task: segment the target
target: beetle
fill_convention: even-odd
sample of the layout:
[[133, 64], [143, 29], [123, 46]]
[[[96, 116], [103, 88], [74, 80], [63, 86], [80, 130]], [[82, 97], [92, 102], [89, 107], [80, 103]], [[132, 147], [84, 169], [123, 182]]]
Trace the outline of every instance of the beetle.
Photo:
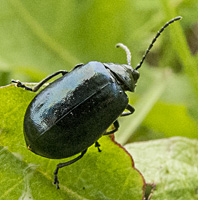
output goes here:
[[[126, 116], [132, 114], [135, 110], [128, 102], [128, 98], [125, 91], [134, 92], [135, 87], [139, 78], [139, 72], [137, 71], [143, 63], [146, 57], [156, 40], [167, 26], [176, 21], [182, 18], [179, 16], [167, 22], [160, 30], [154, 38], [137, 67], [134, 70], [131, 65], [131, 54], [128, 48], [120, 42], [117, 46], [123, 48], [127, 55], [127, 64], [102, 63], [96, 61], [92, 61], [86, 64], [78, 64], [69, 72], [62, 70], [56, 72], [48, 76], [32, 88], [27, 86], [18, 80], [11, 80], [17, 86], [33, 92], [38, 91], [42, 85], [52, 78], [60, 74], [64, 75], [51, 83], [40, 92], [35, 97], [27, 108], [24, 119], [24, 136], [28, 149], [41, 156], [53, 159], [67, 158], [80, 153], [77, 157], [67, 162], [58, 164], [54, 173], [54, 183], [59, 189], [58, 173], [59, 169], [63, 167], [71, 164], [83, 157], [89, 147], [93, 144], [97, 147], [100, 153], [100, 146], [98, 140], [101, 136], [111, 134], [118, 130], [119, 126], [117, 119], [120, 116]], [[114, 126], [114, 130], [106, 131], [112, 123]], [[127, 112], [123, 112], [126, 108]]]

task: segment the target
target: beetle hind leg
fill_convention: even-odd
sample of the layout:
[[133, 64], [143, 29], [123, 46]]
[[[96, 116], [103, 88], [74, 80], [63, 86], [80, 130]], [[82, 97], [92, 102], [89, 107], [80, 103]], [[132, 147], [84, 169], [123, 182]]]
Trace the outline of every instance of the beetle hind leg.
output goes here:
[[59, 189], [59, 185], [58, 176], [57, 177], [59, 169], [66, 166], [70, 165], [82, 158], [87, 151], [87, 149], [85, 150], [82, 152], [81, 151], [81, 155], [80, 155], [74, 159], [64, 163], [59, 163], [57, 166], [55, 171], [54, 172], [54, 184], [56, 184], [57, 188], [58, 189]]

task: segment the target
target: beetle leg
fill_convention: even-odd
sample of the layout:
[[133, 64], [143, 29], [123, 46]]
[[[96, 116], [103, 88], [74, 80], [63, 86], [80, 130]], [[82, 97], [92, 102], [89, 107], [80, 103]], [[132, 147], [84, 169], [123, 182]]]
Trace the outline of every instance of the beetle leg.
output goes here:
[[114, 123], [113, 121], [113, 124], [115, 128], [115, 129], [108, 132], [106, 132], [102, 135], [108, 135], [113, 133], [117, 131], [119, 127], [119, 123], [117, 119]]
[[98, 152], [101, 152], [101, 149], [98, 147], [102, 146], [98, 143], [98, 141], [95, 142], [95, 147], [99, 148], [98, 149]]
[[77, 64], [72, 70], [76, 70], [75, 69], [80, 67], [84, 65], [83, 63], [79, 63], [81, 64]]
[[38, 91], [39, 88], [49, 80], [54, 77], [61, 73], [62, 75], [66, 75], [64, 74], [69, 73], [65, 70], [60, 70], [48, 76], [42, 80], [34, 87], [33, 88], [29, 87], [28, 87], [18, 80], [11, 80], [12, 83], [16, 83], [16, 86], [18, 87], [25, 88], [23, 89], [28, 90], [34, 92]]
[[82, 158], [85, 153], [86, 153], [87, 149], [85, 150], [82, 152], [81, 151], [81, 155], [80, 155], [74, 159], [64, 163], [59, 163], [57, 166], [55, 171], [54, 172], [54, 184], [56, 184], [57, 188], [58, 189], [59, 189], [59, 185], [58, 176], [57, 177], [58, 173], [58, 170], [61, 168], [69, 165], [72, 164], [77, 161], [81, 158]]
[[120, 115], [123, 116], [127, 116], [133, 114], [133, 113], [135, 110], [129, 103], [126, 108], [126, 109], [130, 111], [128, 112], [124, 112]]

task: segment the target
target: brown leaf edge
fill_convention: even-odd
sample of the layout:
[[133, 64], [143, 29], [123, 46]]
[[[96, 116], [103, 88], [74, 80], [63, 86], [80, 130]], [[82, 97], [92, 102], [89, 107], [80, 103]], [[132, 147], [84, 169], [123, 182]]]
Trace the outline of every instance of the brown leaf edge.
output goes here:
[[135, 166], [135, 163], [132, 156], [121, 144], [116, 141], [115, 142], [115, 138], [114, 134], [111, 134], [110, 137], [112, 141], [113, 142], [118, 146], [124, 150], [128, 155], [131, 159], [132, 164], [132, 168], [134, 169], [139, 173], [143, 180], [143, 186], [142, 190], [143, 188], [142, 200], [146, 200], [145, 196], [146, 192], [146, 189], [147, 185], [143, 175], [142, 174]]

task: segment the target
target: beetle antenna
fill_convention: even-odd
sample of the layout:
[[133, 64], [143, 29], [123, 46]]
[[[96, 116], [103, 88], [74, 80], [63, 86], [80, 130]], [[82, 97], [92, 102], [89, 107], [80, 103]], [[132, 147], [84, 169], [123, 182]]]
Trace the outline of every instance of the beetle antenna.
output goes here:
[[176, 17], [169, 21], [158, 31], [156, 35], [153, 39], [151, 43], [146, 51], [146, 52], [143, 57], [140, 63], [136, 66], [135, 70], [139, 69], [143, 63], [147, 55], [153, 46], [153, 45], [156, 41], [157, 39], [164, 30], [164, 29], [170, 25], [172, 23], [176, 21], [181, 19], [183, 17], [179, 16], [177, 17]]
[[127, 63], [130, 67], [131, 65], [131, 53], [127, 46], [123, 45], [125, 44], [119, 43], [117, 44], [116, 45], [117, 48], [121, 47], [126, 53], [127, 57]]

